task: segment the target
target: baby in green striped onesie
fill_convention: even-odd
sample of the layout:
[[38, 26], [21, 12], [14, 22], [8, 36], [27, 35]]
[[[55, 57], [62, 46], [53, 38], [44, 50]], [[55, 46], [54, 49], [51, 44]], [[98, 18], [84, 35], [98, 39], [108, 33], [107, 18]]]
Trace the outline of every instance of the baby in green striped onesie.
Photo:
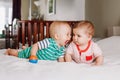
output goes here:
[[50, 26], [49, 31], [50, 29], [50, 38], [46, 38], [43, 40], [36, 43], [31, 46], [26, 48], [23, 50], [19, 51], [15, 49], [7, 49], [6, 54], [19, 57], [20, 58], [30, 58], [31, 56], [35, 56], [40, 60], [57, 60], [61, 62], [62, 61], [64, 61], [64, 58], [62, 56], [64, 55], [65, 47], [64, 47], [69, 41], [71, 37], [71, 28], [68, 23], [60, 21], [57, 21], [53, 22]]

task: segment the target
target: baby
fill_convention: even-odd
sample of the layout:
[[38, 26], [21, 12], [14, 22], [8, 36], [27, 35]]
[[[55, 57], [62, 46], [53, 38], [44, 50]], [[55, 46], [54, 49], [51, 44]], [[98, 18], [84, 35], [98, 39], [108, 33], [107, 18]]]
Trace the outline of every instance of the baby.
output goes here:
[[68, 23], [60, 21], [55, 21], [57, 22], [53, 22], [50, 26], [50, 37], [52, 38], [47, 38], [34, 44], [30, 47], [23, 49], [25, 50], [19, 51], [15, 49], [7, 49], [6, 54], [19, 57], [20, 58], [27, 58], [32, 59], [30, 58], [34, 57], [40, 60], [55, 60], [62, 61], [62, 59], [64, 58], [60, 57], [64, 55], [65, 47], [64, 47], [69, 41], [71, 37], [71, 28]]
[[92, 41], [92, 37], [94, 34], [94, 25], [89, 21], [82, 21], [80, 22], [73, 27], [73, 40], [68, 47], [66, 51], [65, 59], [67, 63], [68, 62], [72, 61], [72, 58], [75, 62], [80, 63], [94, 63], [91, 65], [102, 65], [103, 63], [103, 57], [102, 52], [98, 45]]

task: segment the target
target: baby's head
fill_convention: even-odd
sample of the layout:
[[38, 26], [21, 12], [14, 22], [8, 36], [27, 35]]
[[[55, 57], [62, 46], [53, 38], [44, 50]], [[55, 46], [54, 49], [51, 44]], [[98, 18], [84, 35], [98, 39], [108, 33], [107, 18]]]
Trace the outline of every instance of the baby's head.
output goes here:
[[70, 25], [66, 22], [58, 21], [53, 22], [50, 26], [50, 37], [54, 39], [57, 43], [59, 46], [63, 46], [67, 44], [69, 41], [71, 37], [71, 29]]
[[80, 44], [85, 43], [86, 43], [91, 40], [93, 35], [94, 35], [94, 25], [89, 21], [83, 20], [85, 21], [79, 21], [81, 22], [77, 23], [73, 29], [73, 41], [77, 43], [75, 44], [79, 43], [78, 44], [82, 43]]

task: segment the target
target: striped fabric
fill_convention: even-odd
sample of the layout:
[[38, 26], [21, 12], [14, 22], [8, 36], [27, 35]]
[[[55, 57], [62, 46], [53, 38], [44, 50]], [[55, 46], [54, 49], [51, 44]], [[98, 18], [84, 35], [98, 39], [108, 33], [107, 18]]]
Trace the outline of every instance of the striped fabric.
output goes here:
[[47, 39], [41, 40], [43, 41], [38, 42], [39, 49], [43, 49], [48, 47], [49, 45], [49, 39], [45, 38]]
[[[61, 56], [64, 54], [65, 48], [63, 47], [58, 47], [58, 46], [54, 39], [50, 38], [47, 38], [39, 42], [38, 43], [39, 47], [39, 51], [38, 49], [36, 56], [37, 54], [38, 59], [43, 60], [56, 60]], [[30, 51], [32, 47], [30, 47], [26, 48], [26, 49], [21, 51], [18, 53], [18, 57], [23, 58], [29, 58], [30, 54]]]

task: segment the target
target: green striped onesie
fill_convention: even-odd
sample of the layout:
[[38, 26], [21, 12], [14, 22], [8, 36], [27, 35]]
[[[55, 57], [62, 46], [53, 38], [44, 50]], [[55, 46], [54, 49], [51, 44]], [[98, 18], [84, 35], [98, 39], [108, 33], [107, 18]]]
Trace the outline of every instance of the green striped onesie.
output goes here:
[[[64, 46], [60, 47], [58, 47], [58, 45], [55, 41], [55, 40], [51, 38], [47, 38], [43, 40], [38, 42], [39, 49], [36, 54], [39, 60], [56, 60], [61, 56], [64, 54], [65, 48]], [[26, 49], [19, 52], [18, 53], [18, 57], [21, 58], [29, 58], [30, 57], [30, 53], [32, 46], [27, 48]]]

